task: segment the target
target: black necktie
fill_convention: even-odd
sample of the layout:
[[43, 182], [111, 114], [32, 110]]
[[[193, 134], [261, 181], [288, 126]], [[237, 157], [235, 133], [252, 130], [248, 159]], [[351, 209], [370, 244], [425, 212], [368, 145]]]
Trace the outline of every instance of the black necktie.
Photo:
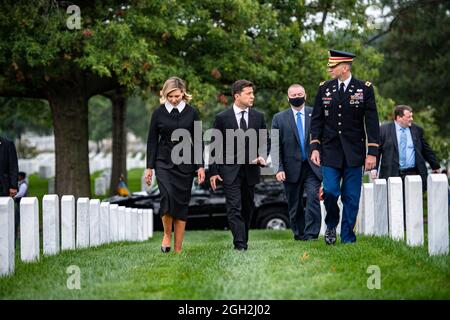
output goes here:
[[341, 100], [344, 96], [344, 86], [345, 86], [344, 82], [341, 82], [340, 86], [339, 95], [339, 96]]
[[240, 129], [244, 130], [245, 132], [247, 129], [247, 124], [244, 117], [245, 111], [242, 111], [241, 114], [240, 125]]

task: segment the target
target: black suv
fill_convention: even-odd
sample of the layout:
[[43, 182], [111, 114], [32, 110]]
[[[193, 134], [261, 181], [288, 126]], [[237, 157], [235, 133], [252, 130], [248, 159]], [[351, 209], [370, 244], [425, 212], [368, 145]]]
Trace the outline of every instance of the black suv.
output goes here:
[[[228, 224], [226, 212], [224, 191], [222, 185], [218, 185], [217, 189], [213, 191], [209, 184], [209, 180], [206, 179], [204, 184], [199, 185], [194, 181], [189, 205], [187, 229], [228, 229]], [[284, 192], [282, 183], [276, 181], [273, 177], [261, 176], [262, 182], [255, 186], [255, 209], [251, 223], [251, 228], [268, 229], [277, 229], [281, 230], [289, 228], [289, 219], [287, 209], [287, 201]], [[150, 192], [137, 192], [128, 197], [115, 196], [104, 200], [110, 203], [135, 208], [149, 208], [153, 209], [154, 215], [154, 230], [163, 230], [161, 220], [159, 217], [160, 199], [159, 189], [155, 188]]]

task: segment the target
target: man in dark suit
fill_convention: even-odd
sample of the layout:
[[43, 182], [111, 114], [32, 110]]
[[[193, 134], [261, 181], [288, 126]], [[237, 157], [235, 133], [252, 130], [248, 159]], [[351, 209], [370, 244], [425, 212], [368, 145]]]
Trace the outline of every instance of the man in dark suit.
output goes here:
[[[355, 55], [350, 53], [334, 50], [330, 50], [328, 64], [329, 72], [333, 79], [321, 83], [316, 98], [312, 117], [310, 146], [312, 150], [311, 159], [315, 164], [322, 166], [324, 202], [327, 213], [325, 221], [327, 226], [325, 237], [326, 244], [334, 244], [336, 240], [336, 228], [338, 224], [340, 211], [337, 202], [340, 195], [343, 205], [343, 209], [341, 225], [341, 243], [352, 243], [356, 241], [354, 230], [358, 211], [362, 180], [362, 167], [369, 171], [375, 167], [379, 143], [379, 123], [373, 87], [370, 82], [356, 79], [351, 74], [352, 61]], [[366, 135], [368, 149], [366, 154]]]
[[16, 149], [14, 143], [6, 138], [0, 137], [0, 196], [6, 196], [13, 197], [17, 194], [18, 184], [18, 163]]
[[[312, 240], [317, 239], [320, 231], [321, 223], [321, 216], [319, 198], [319, 192], [322, 176], [320, 168], [311, 162], [309, 155], [309, 135], [312, 111], [312, 108], [305, 105], [306, 95], [305, 89], [300, 84], [293, 84], [288, 89], [288, 100], [291, 107], [273, 116], [272, 129], [279, 129], [279, 167], [276, 176], [277, 180], [283, 182], [288, 203], [288, 209], [292, 231], [293, 231], [295, 240]], [[303, 206], [303, 193], [305, 190], [307, 195], [306, 211]]]
[[[245, 80], [239, 80], [232, 84], [232, 94], [234, 101], [233, 107], [216, 115], [214, 128], [219, 130], [223, 139], [226, 156], [219, 156], [220, 160], [211, 165], [211, 176], [210, 180], [211, 186], [215, 191], [217, 180], [222, 181], [224, 187], [228, 220], [233, 237], [234, 249], [239, 250], [247, 250], [249, 228], [254, 208], [254, 187], [260, 180], [260, 167], [266, 164], [265, 155], [259, 155], [258, 151], [264, 142], [259, 140], [259, 130], [266, 128], [263, 114], [253, 109], [254, 91], [252, 82]], [[236, 136], [245, 134], [245, 138], [239, 140]], [[252, 134], [256, 141], [251, 142]]]
[[[429, 163], [433, 173], [439, 173], [440, 169], [440, 164], [431, 148], [425, 140], [423, 134], [423, 129], [413, 123], [413, 113], [411, 107], [404, 105], [397, 105], [394, 110], [394, 122], [382, 124], [380, 128], [380, 145], [376, 168], [380, 168], [379, 174], [379, 178], [386, 179], [390, 177], [401, 177], [403, 181], [406, 175], [421, 175], [424, 190], [426, 190], [428, 173], [425, 161]], [[377, 171], [375, 168], [371, 173], [372, 179], [376, 177]]]

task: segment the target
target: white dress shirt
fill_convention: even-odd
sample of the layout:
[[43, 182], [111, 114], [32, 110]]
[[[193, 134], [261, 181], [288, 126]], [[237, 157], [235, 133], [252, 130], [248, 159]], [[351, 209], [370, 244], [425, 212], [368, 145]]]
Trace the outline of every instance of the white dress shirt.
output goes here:
[[[350, 74], [350, 77], [344, 81], [343, 80], [344, 86], [344, 92], [346, 91], [349, 84], [351, 80], [352, 76]], [[342, 82], [342, 81], [338, 79], [338, 90], [340, 90], [340, 86]]]
[[247, 125], [247, 129], [248, 127], [248, 114], [249, 110], [248, 106], [247, 108], [243, 110], [234, 104], [233, 103], [233, 108], [235, 115], [238, 126], [240, 129], [240, 121], [242, 116], [241, 112], [244, 111], [245, 111], [244, 115], [244, 119]]

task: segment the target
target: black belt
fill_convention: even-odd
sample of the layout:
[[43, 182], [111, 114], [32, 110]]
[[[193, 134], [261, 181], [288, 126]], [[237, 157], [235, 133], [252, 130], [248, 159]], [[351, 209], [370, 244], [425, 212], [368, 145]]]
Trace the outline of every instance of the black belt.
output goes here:
[[400, 175], [417, 174], [418, 174], [418, 170], [414, 167], [410, 168], [402, 169], [399, 170]]

